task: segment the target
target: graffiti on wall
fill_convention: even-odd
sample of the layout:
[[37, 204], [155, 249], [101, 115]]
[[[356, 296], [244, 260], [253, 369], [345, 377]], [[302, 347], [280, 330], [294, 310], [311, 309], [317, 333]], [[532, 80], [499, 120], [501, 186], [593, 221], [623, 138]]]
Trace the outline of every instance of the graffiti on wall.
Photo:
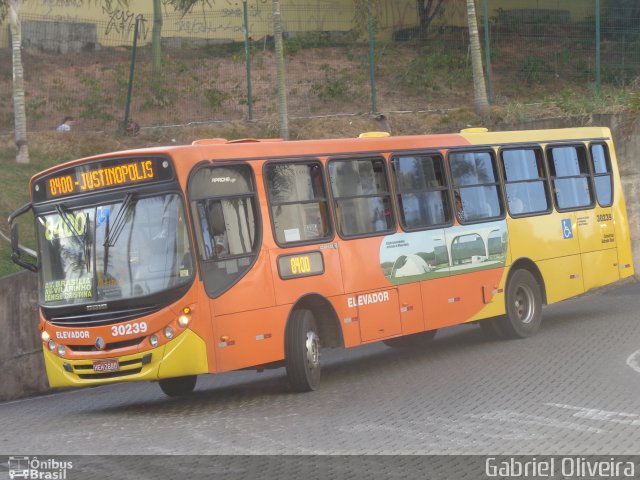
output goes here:
[[116, 36], [124, 39], [132, 37], [136, 21], [139, 21], [138, 34], [141, 39], [146, 39], [148, 34], [147, 21], [143, 14], [136, 14], [128, 10], [124, 10], [119, 8], [111, 9], [103, 6], [102, 11], [108, 18], [104, 32], [105, 37]]

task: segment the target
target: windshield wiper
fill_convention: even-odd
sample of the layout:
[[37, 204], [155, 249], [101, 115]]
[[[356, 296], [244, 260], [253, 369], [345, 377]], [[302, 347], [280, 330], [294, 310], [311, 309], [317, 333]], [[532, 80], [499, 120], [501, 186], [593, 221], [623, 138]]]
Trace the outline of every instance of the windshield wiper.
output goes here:
[[104, 247], [114, 247], [120, 235], [124, 229], [130, 211], [134, 204], [134, 198], [135, 194], [129, 191], [126, 195], [111, 228], [108, 228], [105, 236], [105, 240], [103, 244]]
[[84, 242], [82, 238], [82, 233], [78, 232], [76, 228], [75, 223], [70, 220], [68, 216], [70, 215], [69, 209], [62, 204], [57, 204], [55, 207], [56, 211], [59, 215], [62, 220], [71, 233], [73, 238], [77, 241], [80, 246], [84, 247]]

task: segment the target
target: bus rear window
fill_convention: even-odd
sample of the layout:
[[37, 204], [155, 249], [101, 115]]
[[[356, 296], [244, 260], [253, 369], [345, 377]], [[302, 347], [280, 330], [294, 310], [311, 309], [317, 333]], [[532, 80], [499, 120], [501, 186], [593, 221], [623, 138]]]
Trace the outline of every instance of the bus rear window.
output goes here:
[[613, 200], [612, 189], [612, 172], [610, 160], [606, 146], [602, 144], [593, 144], [591, 147], [591, 154], [594, 177], [594, 181], [598, 203], [604, 207], [611, 206]]
[[323, 177], [322, 166], [318, 161], [309, 163], [271, 163], [266, 166], [266, 184], [269, 200], [272, 223], [276, 241], [279, 245], [299, 244], [326, 241], [331, 237], [331, 233], [327, 199]]
[[329, 163], [329, 175], [333, 194], [335, 201], [334, 207], [339, 231], [344, 238], [388, 233], [393, 230], [395, 225], [392, 209], [390, 192], [383, 160], [379, 158], [359, 159], [335, 160]]

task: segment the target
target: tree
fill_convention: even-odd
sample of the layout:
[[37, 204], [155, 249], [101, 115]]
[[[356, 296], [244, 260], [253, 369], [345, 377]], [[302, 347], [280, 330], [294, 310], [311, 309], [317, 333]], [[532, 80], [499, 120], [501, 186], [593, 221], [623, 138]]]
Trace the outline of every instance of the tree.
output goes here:
[[152, 84], [157, 91], [159, 85], [161, 76], [161, 32], [163, 23], [161, 6], [161, 0], [153, 0], [153, 18], [152, 41], [151, 55], [152, 57]]
[[22, 37], [21, 24], [19, 16], [20, 8], [22, 4], [22, 0], [10, 0], [8, 6], [8, 11], [11, 33], [13, 72], [13, 92], [14, 114], [14, 124], [16, 148], [16, 163], [29, 164], [29, 157], [27, 137], [26, 110], [25, 103], [24, 80], [21, 52]]
[[416, 0], [419, 22], [420, 34], [420, 38], [425, 38], [430, 25], [434, 18], [444, 11], [444, 0]]
[[272, 14], [274, 26], [274, 34], [277, 80], [278, 103], [279, 117], [279, 131], [280, 137], [286, 140], [289, 138], [287, 102], [283, 45], [283, 34], [281, 14], [278, 0], [272, 0]]
[[[10, 25], [12, 48], [13, 88], [14, 118], [14, 124], [16, 147], [16, 163], [29, 163], [29, 157], [27, 137], [27, 122], [25, 102], [24, 79], [24, 72], [21, 53], [22, 39], [21, 21], [19, 15], [24, 0], [0, 0], [0, 23], [8, 14]], [[118, 5], [125, 6], [128, 4], [128, 0], [117, 0]], [[104, 0], [104, 4], [110, 9], [113, 0]]]
[[474, 89], [474, 106], [477, 114], [484, 118], [489, 118], [490, 109], [487, 96], [485, 80], [482, 63], [481, 50], [475, 8], [475, 0], [466, 0], [467, 6], [467, 16], [469, 32], [470, 46], [470, 50], [472, 65]]
[[[416, 38], [425, 39], [432, 22], [437, 16], [443, 14], [447, 0], [416, 0], [416, 10], [418, 15], [419, 25], [416, 27], [403, 28], [394, 32], [393, 37], [394, 41], [406, 41]], [[381, 0], [353, 0], [355, 13], [354, 20], [357, 28], [361, 31], [366, 31], [367, 23], [367, 13], [369, 8], [375, 10], [377, 3]]]

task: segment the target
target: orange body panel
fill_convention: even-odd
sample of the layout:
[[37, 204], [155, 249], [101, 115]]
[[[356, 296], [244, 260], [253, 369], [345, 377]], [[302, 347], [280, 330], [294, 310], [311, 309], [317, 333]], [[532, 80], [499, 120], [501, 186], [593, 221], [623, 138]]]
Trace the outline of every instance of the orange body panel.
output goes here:
[[[493, 290], [497, 290], [501, 282], [504, 269], [500, 268], [464, 274], [464, 278], [453, 276], [427, 281], [421, 283], [426, 328], [431, 330], [461, 323], [474, 318], [485, 306], [487, 297], [493, 298]], [[488, 295], [489, 287], [493, 287]]]

